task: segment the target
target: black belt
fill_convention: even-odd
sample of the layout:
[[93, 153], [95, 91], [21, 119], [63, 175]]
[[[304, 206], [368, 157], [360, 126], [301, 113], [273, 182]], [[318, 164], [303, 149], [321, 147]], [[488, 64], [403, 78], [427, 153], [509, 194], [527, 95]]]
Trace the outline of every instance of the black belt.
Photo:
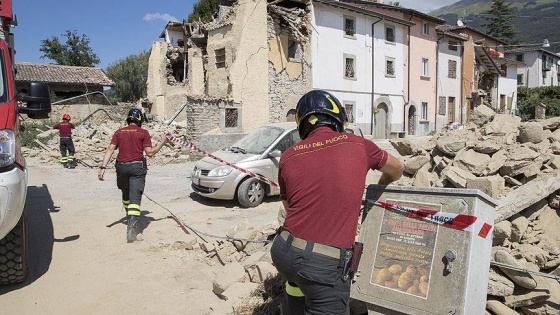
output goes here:
[[143, 163], [141, 160], [140, 161], [136, 161], [124, 162], [118, 162], [116, 163], [122, 165], [126, 164], [130, 164]]
[[[328, 256], [337, 259], [341, 259], [341, 249], [336, 247], [331, 246], [312, 242], [308, 242], [313, 244], [311, 250], [312, 252]], [[292, 235], [293, 239], [291, 245], [299, 249], [304, 250], [307, 248], [308, 241], [298, 238]], [[288, 237], [292, 234], [288, 231], [284, 229], [279, 235], [286, 241], [288, 241]]]

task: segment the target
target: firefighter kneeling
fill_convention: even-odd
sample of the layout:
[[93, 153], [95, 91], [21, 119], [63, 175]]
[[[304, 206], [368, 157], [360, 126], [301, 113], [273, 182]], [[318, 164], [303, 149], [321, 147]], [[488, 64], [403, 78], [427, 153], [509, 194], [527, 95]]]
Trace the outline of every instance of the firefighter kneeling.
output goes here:
[[[280, 197], [287, 214], [282, 227], [271, 248], [271, 255], [275, 266], [286, 281], [286, 292], [282, 308], [283, 314], [348, 314], [352, 268], [357, 268], [359, 248], [352, 259], [353, 248], [368, 169], [382, 171], [378, 184], [385, 185], [401, 178], [404, 166], [400, 161], [371, 141], [349, 133], [339, 137], [344, 132], [347, 119], [345, 111], [336, 97], [325, 91], [315, 90], [305, 94], [299, 101], [296, 108], [296, 121], [301, 139], [296, 150], [293, 146], [282, 154], [279, 164], [278, 181], [280, 188]], [[313, 148], [312, 143], [324, 144]], [[327, 141], [336, 137], [337, 141]]]

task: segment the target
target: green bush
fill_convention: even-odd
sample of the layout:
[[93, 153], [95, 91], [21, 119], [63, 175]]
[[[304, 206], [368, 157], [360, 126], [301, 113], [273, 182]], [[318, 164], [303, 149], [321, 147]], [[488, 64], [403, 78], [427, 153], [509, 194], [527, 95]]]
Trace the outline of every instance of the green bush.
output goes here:
[[553, 86], [551, 87], [527, 88], [522, 87], [518, 89], [517, 115], [521, 117], [523, 121], [535, 119], [535, 108], [537, 104], [541, 103], [541, 102], [547, 106], [546, 111], [546, 117], [553, 117], [560, 116], [560, 86]]
[[[45, 131], [52, 129], [53, 124], [49, 121], [45, 121], [43, 120], [39, 121], [35, 120], [26, 120], [24, 124], [22, 124], [23, 130], [20, 134], [20, 139], [22, 147], [32, 148], [36, 148], [40, 146], [35, 140], [37, 139], [37, 135]], [[47, 142], [50, 138], [44, 138], [40, 140], [43, 142]], [[55, 136], [58, 134], [54, 134], [51, 138]]]

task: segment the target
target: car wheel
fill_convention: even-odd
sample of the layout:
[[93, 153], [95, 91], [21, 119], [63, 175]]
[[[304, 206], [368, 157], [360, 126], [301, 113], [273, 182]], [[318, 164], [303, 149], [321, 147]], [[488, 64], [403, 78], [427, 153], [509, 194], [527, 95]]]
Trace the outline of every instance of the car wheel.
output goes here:
[[255, 178], [248, 178], [242, 182], [238, 189], [237, 195], [239, 203], [244, 207], [250, 208], [255, 207], [263, 201], [265, 193], [264, 184], [259, 180]]
[[27, 273], [26, 258], [26, 227], [25, 212], [20, 219], [20, 220], [13, 230], [8, 233], [5, 238], [0, 240], [0, 285], [13, 284], [21, 282], [25, 279]]

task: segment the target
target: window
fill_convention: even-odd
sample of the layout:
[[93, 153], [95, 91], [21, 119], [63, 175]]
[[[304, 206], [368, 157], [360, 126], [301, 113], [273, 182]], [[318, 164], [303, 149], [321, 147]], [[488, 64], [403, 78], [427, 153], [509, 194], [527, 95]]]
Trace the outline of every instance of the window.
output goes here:
[[226, 62], [225, 63], [226, 57], [226, 55], [225, 48], [223, 48], [215, 50], [216, 66], [216, 68], [225, 68]]
[[523, 62], [524, 62], [524, 55], [522, 54], [517, 54], [516, 57], [516, 61]]
[[421, 109], [421, 119], [426, 120], [427, 120], [428, 114], [428, 103], [426, 102], [422, 102]]
[[228, 128], [237, 127], [238, 123], [238, 109], [236, 108], [226, 108], [225, 111], [225, 127]]
[[355, 38], [355, 18], [353, 17], [348, 16], [344, 16], [344, 25], [345, 37], [348, 37]]
[[345, 110], [347, 117], [349, 123], [354, 123], [354, 104], [349, 102], [345, 102], [344, 105]]
[[524, 75], [522, 74], [517, 74], [517, 84], [520, 85], [524, 85]]
[[301, 57], [300, 49], [299, 48], [300, 46], [298, 42], [292, 39], [289, 39], [288, 42], [288, 59], [291, 61], [300, 61]]
[[393, 26], [385, 26], [385, 38], [386, 42], [389, 42], [394, 43], [395, 41], [395, 30]]
[[503, 64], [501, 65], [500, 66], [500, 74], [502, 77], [506, 77], [507, 75], [507, 64]]
[[427, 35], [431, 34], [430, 33], [430, 27], [429, 22], [423, 22], [422, 27], [422, 34]]
[[454, 41], [449, 41], [448, 44], [448, 49], [452, 51], [457, 51], [458, 49], [458, 42]]
[[426, 58], [422, 58], [422, 64], [421, 75], [424, 77], [429, 77], [429, 60]]
[[356, 69], [355, 61], [355, 57], [350, 55], [345, 54], [344, 57], [344, 78], [349, 79], [354, 79], [356, 78], [355, 73], [355, 67]]
[[440, 96], [438, 99], [438, 114], [443, 116], [444, 115], [446, 114], [446, 97], [444, 96]]
[[543, 70], [546, 71], [550, 71], [552, 67], [553, 61], [554, 60], [550, 57], [548, 57], [543, 54], [542, 58]]
[[448, 77], [451, 78], [456, 78], [457, 76], [457, 61], [453, 60], [448, 60]]
[[386, 57], [386, 70], [385, 75], [387, 76], [394, 77], [395, 75], [395, 60], [394, 58]]

